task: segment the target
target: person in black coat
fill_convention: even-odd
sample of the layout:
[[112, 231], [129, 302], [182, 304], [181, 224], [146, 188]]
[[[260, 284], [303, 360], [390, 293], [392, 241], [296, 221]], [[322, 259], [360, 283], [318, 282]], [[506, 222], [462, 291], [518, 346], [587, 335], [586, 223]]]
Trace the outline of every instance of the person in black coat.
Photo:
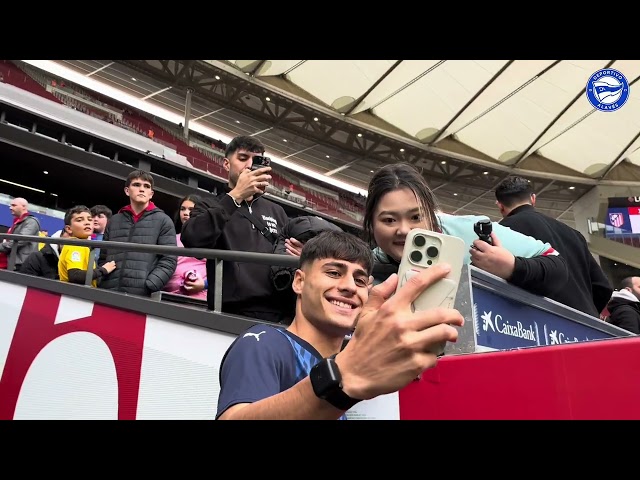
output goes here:
[[510, 176], [499, 184], [495, 191], [496, 203], [503, 217], [500, 223], [514, 230], [551, 244], [566, 259], [570, 277], [565, 287], [548, 295], [549, 298], [592, 316], [599, 317], [611, 297], [613, 289], [608, 279], [589, 250], [587, 242], [582, 234], [562, 222], [541, 213], [535, 209], [536, 196], [529, 181], [519, 176]]
[[[226, 150], [223, 166], [229, 172], [228, 185], [214, 197], [206, 195], [194, 206], [189, 218], [182, 227], [181, 240], [185, 247], [271, 254], [278, 234], [288, 221], [288, 217], [282, 206], [266, 198], [264, 194], [271, 179], [271, 167], [253, 167], [254, 157], [264, 160], [265, 146], [255, 137], [240, 136], [231, 141]], [[292, 320], [292, 316], [283, 314], [280, 301], [277, 297], [269, 277], [270, 265], [257, 263], [225, 261], [223, 265], [222, 312], [277, 323], [287, 323]], [[209, 259], [207, 263], [207, 276], [209, 285], [207, 303], [210, 310], [215, 308], [213, 283], [215, 279], [215, 260]]]

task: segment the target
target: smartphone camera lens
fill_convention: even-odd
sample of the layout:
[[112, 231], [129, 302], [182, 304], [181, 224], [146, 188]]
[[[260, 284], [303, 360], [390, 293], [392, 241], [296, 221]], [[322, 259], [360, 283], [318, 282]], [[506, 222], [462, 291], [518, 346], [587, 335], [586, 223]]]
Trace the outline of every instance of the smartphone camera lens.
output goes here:
[[414, 238], [413, 242], [415, 246], [419, 247], [423, 247], [426, 243], [426, 240], [424, 236], [420, 235], [416, 235]]
[[415, 250], [410, 253], [410, 259], [415, 263], [419, 263], [422, 259], [423, 256], [421, 252], [417, 250]]
[[439, 251], [437, 247], [433, 246], [431, 246], [427, 248], [427, 255], [432, 258], [438, 256]]

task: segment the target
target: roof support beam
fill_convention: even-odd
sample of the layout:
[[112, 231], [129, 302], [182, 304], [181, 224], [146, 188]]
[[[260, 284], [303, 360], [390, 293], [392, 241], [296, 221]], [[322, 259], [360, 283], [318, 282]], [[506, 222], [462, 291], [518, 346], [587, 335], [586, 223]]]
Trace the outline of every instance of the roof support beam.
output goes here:
[[[573, 98], [556, 116], [540, 133], [522, 153], [518, 156], [516, 160], [513, 164], [513, 167], [517, 167], [529, 154], [531, 150], [536, 144], [549, 130], [578, 100], [580, 98], [584, 95], [584, 87], [581, 87], [580, 91]], [[611, 60], [602, 68], [609, 68], [616, 60]]]
[[352, 105], [344, 114], [347, 115], [351, 114], [367, 97], [378, 85], [402, 63], [402, 60], [398, 60], [375, 82], [371, 86], [368, 90], [361, 95], [358, 99], [354, 101]]
[[86, 74], [87, 77], [89, 77], [107, 68], [115, 63], [113, 61], [109, 63], [98, 68], [93, 71]]
[[432, 145], [438, 142], [446, 132], [449, 127], [453, 124], [456, 119], [460, 117], [475, 100], [491, 85], [499, 78], [502, 74], [515, 60], [511, 60], [506, 62], [504, 66], [475, 94], [469, 100], [437, 133], [431, 141], [426, 144], [428, 145]]
[[485, 197], [488, 193], [493, 193], [494, 189], [505, 179], [510, 175], [504, 175], [504, 176], [489, 189], [482, 194], [474, 198], [474, 199], [460, 207], [455, 210], [454, 210], [453, 214], [455, 214], [467, 207], [471, 205], [481, 198]]

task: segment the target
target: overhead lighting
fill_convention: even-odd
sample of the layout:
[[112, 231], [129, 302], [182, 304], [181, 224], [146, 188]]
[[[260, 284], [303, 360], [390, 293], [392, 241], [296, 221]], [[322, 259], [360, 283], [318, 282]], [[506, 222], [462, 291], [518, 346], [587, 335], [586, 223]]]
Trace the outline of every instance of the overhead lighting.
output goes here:
[[404, 148], [400, 148], [400, 152], [404, 152], [405, 151]]
[[444, 159], [442, 162], [441, 160], [441, 164], [446, 164], [446, 162]]
[[572, 190], [576, 188], [574, 186], [570, 186], [569, 189]]
[[283, 139], [283, 142], [287, 142], [287, 139]]
[[317, 122], [319, 121], [319, 118], [318, 117], [314, 117], [314, 119], [313, 120]]
[[265, 99], [267, 102], [271, 101], [270, 97], [267, 96]]
[[43, 172], [45, 175], [48, 174], [48, 171], [44, 170]]
[[326, 158], [330, 158], [330, 156], [328, 155], [326, 155]]
[[132, 77], [131, 78], [132, 81], [137, 81], [136, 78]]
[[362, 133], [358, 133], [357, 135], [358, 137], [362, 137], [363, 136]]
[[12, 185], [27, 189], [41, 193], [45, 193], [45, 191], [17, 183], [10, 181], [2, 179], [0, 179], [0, 182], [3, 182]]
[[488, 171], [484, 171], [483, 173], [484, 175], [488, 175], [490, 173]]
[[[122, 90], [91, 77], [87, 77], [54, 61], [46, 60], [22, 60], [26, 63], [94, 91], [164, 120], [177, 124], [184, 121], [184, 115], [178, 114], [159, 105], [144, 101]], [[272, 162], [306, 175], [311, 176], [320, 181], [366, 197], [368, 195], [368, 191], [354, 185], [323, 175], [316, 171], [279, 157], [277, 153], [272, 153], [267, 151], [267, 155], [271, 158]], [[190, 130], [197, 132], [212, 138], [216, 138], [226, 143], [230, 142], [233, 137], [195, 121], [189, 123]], [[219, 81], [220, 76], [214, 76]], [[240, 120], [235, 122], [239, 124]]]

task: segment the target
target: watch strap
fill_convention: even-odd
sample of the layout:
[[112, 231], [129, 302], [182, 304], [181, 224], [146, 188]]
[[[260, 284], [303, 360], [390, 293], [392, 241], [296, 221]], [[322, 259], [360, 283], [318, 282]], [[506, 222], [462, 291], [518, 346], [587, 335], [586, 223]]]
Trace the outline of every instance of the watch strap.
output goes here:
[[[362, 400], [352, 398], [343, 391], [339, 371], [337, 365], [334, 360], [335, 355], [323, 360], [313, 367], [310, 373], [310, 378], [315, 394], [337, 408], [344, 411], [348, 410]], [[321, 369], [332, 369], [337, 375], [337, 382], [332, 387], [328, 388], [321, 384], [322, 382], [318, 380], [317, 375]]]
[[348, 410], [361, 401], [362, 400], [355, 399], [349, 396], [340, 388], [335, 390], [324, 398], [328, 403], [341, 410], [347, 411]]

